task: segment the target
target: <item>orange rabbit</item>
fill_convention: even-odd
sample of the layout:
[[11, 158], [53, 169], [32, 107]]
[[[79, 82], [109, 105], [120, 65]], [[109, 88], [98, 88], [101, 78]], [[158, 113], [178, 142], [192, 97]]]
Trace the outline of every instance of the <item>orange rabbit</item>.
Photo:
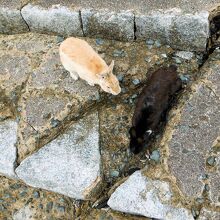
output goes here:
[[114, 74], [112, 73], [114, 65], [114, 61], [108, 66], [105, 61], [101, 58], [87, 42], [78, 38], [70, 37], [63, 41], [60, 46], [59, 50], [60, 56], [61, 61], [65, 69], [69, 71], [72, 78], [76, 81], [79, 77], [87, 81], [89, 85], [93, 86], [98, 83], [105, 92], [110, 93], [114, 95], [118, 95], [121, 91], [121, 89], [118, 80]]

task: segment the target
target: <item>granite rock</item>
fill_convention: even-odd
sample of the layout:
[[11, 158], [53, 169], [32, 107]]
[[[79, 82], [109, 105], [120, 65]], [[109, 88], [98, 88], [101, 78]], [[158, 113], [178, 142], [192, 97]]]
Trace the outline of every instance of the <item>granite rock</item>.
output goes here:
[[[206, 63], [201, 70], [202, 79], [192, 86], [192, 93], [183, 104], [180, 110], [173, 112], [174, 118], [173, 117], [174, 124], [167, 130], [170, 134], [165, 134], [168, 138], [167, 146], [169, 149], [168, 165], [171, 173], [175, 176], [179, 187], [186, 196], [196, 198], [201, 196], [205, 186], [204, 175], [210, 177], [210, 192], [212, 201], [218, 203], [219, 193], [219, 179], [220, 175], [217, 167], [219, 167], [218, 162], [218, 153], [214, 152], [214, 144], [219, 136], [219, 129], [220, 117], [219, 113], [220, 109], [220, 101], [219, 97], [220, 93], [220, 87], [219, 60], [212, 61], [213, 57], [217, 58], [218, 53], [214, 52], [210, 58]], [[172, 133], [170, 130], [171, 127]]]
[[79, 11], [78, 9], [71, 8], [57, 4], [58, 5], [51, 5], [51, 7], [50, 8], [46, 8], [42, 6], [32, 4], [28, 4], [22, 8], [21, 13], [23, 17], [27, 23], [31, 31], [33, 31], [41, 33], [49, 33], [58, 34], [66, 36], [74, 35], [78, 36], [82, 36], [83, 34], [81, 27]]
[[11, 2], [7, 2], [7, 4], [4, 4], [4, 0], [1, 0], [0, 3], [0, 33], [7, 34], [14, 34], [28, 32], [29, 30], [29, 29], [26, 23], [22, 17], [20, 11], [21, 1], [17, 0], [15, 0]]
[[186, 220], [184, 219], [190, 220], [194, 219], [191, 214], [187, 209], [172, 206], [171, 202], [172, 198], [172, 192], [168, 183], [164, 181], [150, 179], [142, 175], [140, 171], [136, 171], [123, 183], [119, 186], [111, 196], [107, 204], [113, 209], [122, 212], [133, 214], [140, 215], [151, 218], [170, 220]]
[[82, 119], [78, 122], [74, 124], [63, 134], [62, 134], [56, 139], [44, 146], [40, 150], [24, 160], [21, 163], [16, 170], [17, 176], [29, 185], [60, 193], [76, 199], [89, 199], [93, 191], [97, 191], [101, 180], [100, 171], [99, 137], [99, 125], [98, 114], [95, 113]]
[[83, 26], [83, 30], [85, 35], [91, 37], [100, 37], [110, 39], [115, 39], [125, 41], [134, 39], [134, 14], [130, 11], [125, 11], [115, 12], [103, 9], [102, 10], [86, 9], [82, 9], [81, 12]]
[[205, 51], [207, 41], [209, 37], [209, 21], [208, 19], [209, 13], [205, 11], [193, 14], [184, 14], [181, 10], [177, 8], [167, 10], [163, 11], [163, 10], [154, 11], [148, 14], [140, 14], [138, 13], [135, 17], [137, 32], [136, 30], [136, 35], [137, 39], [155, 39], [159, 40], [164, 44], [170, 44], [173, 48], [192, 51]]
[[16, 165], [17, 151], [16, 147], [17, 137], [17, 123], [14, 121], [10, 120], [6, 120], [2, 122], [0, 122], [0, 153], [1, 151], [0, 158], [0, 173], [11, 178], [16, 178], [16, 175], [14, 171]]

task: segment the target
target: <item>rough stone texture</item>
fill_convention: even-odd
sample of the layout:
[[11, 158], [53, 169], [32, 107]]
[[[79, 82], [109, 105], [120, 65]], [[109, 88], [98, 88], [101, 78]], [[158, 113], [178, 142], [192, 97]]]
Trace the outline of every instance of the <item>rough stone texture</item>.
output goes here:
[[134, 38], [134, 14], [130, 11], [125, 11], [115, 12], [107, 10], [101, 10], [97, 11], [93, 9], [82, 9], [81, 12], [83, 26], [83, 30], [85, 35], [91, 37], [99, 37], [111, 39], [115, 39], [124, 41], [129, 40], [133, 40]]
[[[181, 110], [177, 110], [177, 112], [172, 115], [176, 115], [176, 121], [174, 117], [174, 123], [172, 126], [172, 132], [168, 129], [169, 134], [167, 134], [170, 138], [167, 143], [167, 147], [169, 148], [169, 156], [168, 163], [171, 173], [176, 177], [179, 187], [186, 196], [194, 197], [194, 198], [202, 196], [203, 187], [205, 186], [205, 182], [207, 178], [209, 178], [211, 199], [215, 204], [219, 203], [220, 190], [219, 180], [220, 176], [219, 171], [219, 153], [214, 151], [214, 144], [219, 136], [220, 110], [220, 101], [219, 97], [220, 93], [220, 87], [219, 80], [220, 82], [219, 65], [220, 67], [219, 59], [220, 57], [219, 52], [215, 51], [202, 69], [201, 73], [204, 77], [193, 87], [193, 92], [182, 107]], [[211, 156], [217, 159], [217, 163], [216, 164], [210, 160], [211, 166], [207, 164], [207, 160]]]
[[34, 220], [34, 214], [35, 214], [31, 209], [29, 206], [24, 206], [26, 207], [23, 207], [16, 212], [13, 216], [13, 220]]
[[78, 36], [82, 36], [83, 35], [80, 22], [79, 11], [78, 9], [70, 8], [63, 6], [59, 4], [55, 5], [51, 5], [51, 7], [49, 8], [45, 8], [44, 5], [38, 6], [39, 5], [29, 4], [22, 8], [21, 13], [23, 17], [27, 23], [31, 31], [33, 31], [43, 33], [51, 33], [58, 34], [66, 36], [74, 35]]
[[20, 165], [16, 170], [17, 175], [28, 184], [34, 186], [60, 193], [77, 199], [88, 199], [92, 192], [99, 184], [101, 179], [100, 174], [100, 165], [99, 142], [99, 132], [98, 134], [99, 125], [98, 114], [96, 113], [82, 119], [63, 134], [42, 148], [36, 153], [22, 161]]
[[[75, 219], [75, 211], [71, 200], [67, 197], [48, 192], [44, 190], [32, 188], [19, 181], [11, 180], [5, 177], [0, 177], [0, 220], [7, 219], [25, 220], [36, 219], [34, 220], [43, 219], [61, 219], [66, 220]], [[29, 218], [31, 214], [32, 218]]]
[[202, 208], [200, 212], [200, 214], [198, 220], [216, 220], [220, 219], [220, 212], [212, 211], [205, 208]]
[[[101, 0], [74, 0], [74, 4], [76, 7], [89, 8], [99, 9], [108, 8], [114, 11], [128, 9], [137, 11], [143, 13], [145, 13], [149, 11], [154, 11], [159, 9], [166, 10], [171, 8], [180, 7], [184, 12], [189, 13], [204, 10], [208, 10], [219, 4], [219, 0], [197, 0], [191, 1], [181, 0], [175, 1], [177, 0], [167, 0], [165, 5], [163, 0], [134, 0], [114, 0], [110, 1], [106, 0], [99, 1]], [[67, 4], [72, 1], [64, 0], [47, 0], [45, 5], [47, 2], [48, 7], [52, 4]], [[36, 0], [39, 2], [45, 2], [44, 0]]]
[[16, 175], [14, 171], [16, 164], [16, 158], [17, 152], [15, 144], [16, 144], [17, 138], [17, 124], [16, 122], [11, 120], [7, 120], [7, 121], [0, 122], [0, 153], [1, 151], [0, 158], [0, 173], [11, 178], [16, 178]]
[[126, 166], [130, 160], [130, 155], [128, 150], [129, 140], [129, 136], [128, 132], [131, 125], [131, 121], [134, 103], [127, 104], [122, 104], [118, 105], [112, 104], [112, 107], [103, 108], [100, 112], [100, 135], [101, 151], [102, 159], [104, 162], [102, 167], [104, 171], [103, 173], [106, 181], [111, 182], [112, 178], [114, 180], [121, 176], [124, 171]]
[[137, 27], [136, 34], [137, 39], [152, 39], [161, 41], [164, 44], [168, 44], [175, 48], [180, 49], [201, 51], [205, 51], [206, 47], [207, 40], [209, 36], [209, 23], [208, 18], [209, 14], [208, 12], [204, 12], [193, 14], [183, 14], [180, 9], [175, 8], [165, 11], [154, 11], [149, 14], [139, 14], [135, 15], [136, 29]]
[[131, 215], [126, 214], [117, 212], [107, 209], [108, 210], [102, 209], [104, 210], [96, 209], [90, 209], [92, 210], [87, 210], [90, 212], [86, 212], [83, 216], [82, 214], [77, 220], [103, 220], [101, 219], [106, 220], [150, 220], [149, 218]]
[[166, 219], [173, 220], [171, 219], [185, 220], [185, 219], [189, 220], [194, 219], [188, 210], [183, 208], [177, 208], [172, 206], [171, 203], [172, 197], [172, 193], [168, 183], [163, 181], [157, 180], [153, 180], [143, 176], [140, 171], [137, 171], [129, 177], [124, 183], [119, 186], [111, 196], [108, 202], [108, 204], [112, 209], [132, 214], [142, 215], [148, 217], [160, 219]]
[[28, 26], [27, 25], [21, 15], [20, 10], [21, 2], [18, 0], [14, 0], [10, 2], [4, 0], [0, 0], [0, 33], [7, 34], [12, 34], [28, 32], [29, 30]]
[[5, 94], [1, 96], [9, 99], [14, 102], [17, 98], [18, 92], [19, 94], [21, 90], [23, 85], [27, 79], [30, 74], [31, 70], [30, 60], [25, 54], [19, 53], [16, 51], [10, 51], [6, 52], [5, 50], [0, 50], [0, 64], [1, 68], [0, 73], [0, 90]]

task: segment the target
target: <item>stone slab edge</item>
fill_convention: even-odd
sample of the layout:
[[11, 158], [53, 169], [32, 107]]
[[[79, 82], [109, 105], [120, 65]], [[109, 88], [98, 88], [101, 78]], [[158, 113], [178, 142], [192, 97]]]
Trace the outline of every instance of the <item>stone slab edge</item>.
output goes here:
[[[159, 40], [164, 44], [168, 44], [175, 49], [194, 51], [205, 51], [207, 42], [209, 37], [209, 11], [202, 11], [191, 14], [182, 12], [180, 8], [173, 8], [165, 11], [163, 10], [152, 11], [145, 14], [141, 14], [135, 11], [117, 11], [113, 12], [108, 9], [92, 9], [76, 8], [69, 6], [53, 5], [49, 8], [45, 8], [36, 4], [29, 3], [21, 9], [21, 14], [32, 31], [43, 33], [51, 33], [60, 35], [75, 36], [100, 37], [126, 41], [133, 40], [149, 40], [147, 39]], [[112, 31], [104, 31], [103, 36], [102, 33], [106, 26], [112, 27]], [[97, 36], [92, 29], [93, 28], [99, 30]], [[89, 23], [95, 26], [88, 27], [88, 20], [93, 21]], [[33, 13], [33, 9], [37, 11], [39, 16]], [[62, 20], [56, 19], [57, 13]], [[50, 13], [53, 17], [48, 17]], [[42, 26], [42, 21], [46, 20]], [[39, 18], [39, 22], [35, 20]], [[70, 22], [72, 18], [73, 23]]]

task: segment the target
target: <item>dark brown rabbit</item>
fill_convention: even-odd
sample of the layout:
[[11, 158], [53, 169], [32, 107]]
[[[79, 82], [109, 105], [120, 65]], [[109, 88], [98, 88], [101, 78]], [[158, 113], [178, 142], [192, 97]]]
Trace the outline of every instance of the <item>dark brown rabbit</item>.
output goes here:
[[149, 141], [153, 134], [157, 133], [158, 127], [161, 121], [165, 118], [170, 102], [177, 91], [181, 89], [181, 81], [177, 73], [177, 67], [173, 65], [169, 67], [163, 67], [151, 74], [146, 84], [138, 98], [136, 106], [132, 120], [132, 126], [129, 131], [130, 135], [130, 148], [133, 153], [139, 153], [143, 148]]

